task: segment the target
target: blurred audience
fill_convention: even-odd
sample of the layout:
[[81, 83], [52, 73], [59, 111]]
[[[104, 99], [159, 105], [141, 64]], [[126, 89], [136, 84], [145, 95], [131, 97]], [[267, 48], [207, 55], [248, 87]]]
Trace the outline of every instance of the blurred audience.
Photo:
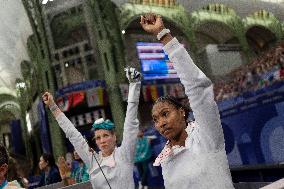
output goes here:
[[254, 59], [253, 61], [246, 65], [243, 65], [232, 71], [223, 78], [220, 82], [215, 82], [214, 86], [215, 98], [217, 101], [221, 101], [227, 99], [240, 95], [245, 92], [250, 91], [254, 91], [261, 88], [266, 87], [276, 82], [284, 79], [284, 72], [283, 68], [284, 64], [284, 41], [274, 48], [271, 49], [263, 55]]

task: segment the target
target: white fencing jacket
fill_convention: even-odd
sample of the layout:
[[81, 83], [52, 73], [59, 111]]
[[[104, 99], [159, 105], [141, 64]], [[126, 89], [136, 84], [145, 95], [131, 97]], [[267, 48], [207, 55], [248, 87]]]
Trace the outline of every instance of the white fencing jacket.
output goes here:
[[218, 108], [214, 99], [213, 88], [212, 83], [198, 67], [193, 62], [190, 56], [184, 47], [174, 38], [163, 47], [165, 51], [169, 55], [169, 59], [174, 63], [174, 67], [185, 88], [185, 92], [189, 99], [192, 110], [195, 118], [195, 122], [190, 123], [186, 129], [188, 136], [185, 142], [185, 147], [175, 146], [170, 149], [167, 145], [165, 147], [154, 163], [155, 166], [161, 165], [165, 185], [165, 189], [230, 189], [234, 188], [232, 182], [225, 150], [224, 139]]
[[[115, 149], [111, 156], [104, 158], [102, 157], [101, 153], [95, 154], [112, 188], [113, 189], [134, 189], [133, 171], [134, 167], [134, 158], [135, 148], [137, 137], [139, 130], [139, 122], [137, 118], [138, 107], [140, 92], [141, 82], [137, 82], [135, 83], [130, 83], [129, 88], [128, 103], [125, 121], [124, 124], [123, 138], [121, 146]], [[81, 134], [74, 126], [70, 120], [63, 114], [65, 113], [61, 113], [56, 119], [59, 125], [65, 133], [67, 137], [73, 145], [76, 151], [89, 169], [90, 181], [94, 189], [108, 189], [109, 187], [98, 166], [96, 161], [93, 156], [91, 152], [89, 152], [89, 147], [87, 143]]]

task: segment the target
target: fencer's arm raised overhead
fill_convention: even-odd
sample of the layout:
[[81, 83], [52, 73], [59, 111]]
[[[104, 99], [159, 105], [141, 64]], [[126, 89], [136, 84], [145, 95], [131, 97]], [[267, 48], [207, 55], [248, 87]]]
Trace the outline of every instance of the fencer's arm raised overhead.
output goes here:
[[139, 120], [137, 119], [139, 100], [140, 96], [141, 80], [141, 73], [137, 71], [133, 68], [128, 67], [125, 69], [126, 75], [127, 79], [128, 77], [129, 83], [129, 90], [127, 102], [128, 102], [123, 132], [123, 137], [121, 146], [119, 147], [119, 151], [120, 155], [124, 161], [129, 162], [133, 162], [134, 160], [135, 149], [137, 137], [139, 130]]
[[59, 125], [66, 135], [66, 136], [72, 144], [74, 147], [76, 151], [87, 166], [88, 167], [92, 166], [91, 165], [92, 159], [92, 154], [90, 151], [89, 144], [88, 146], [87, 142], [82, 135], [75, 127], [73, 124], [65, 115], [59, 108], [56, 104], [54, 100], [53, 95], [48, 92], [45, 92], [42, 97], [44, 103], [48, 106]]
[[[129, 86], [128, 103], [125, 121], [124, 126], [123, 138], [121, 147], [119, 147], [120, 157], [126, 161], [132, 162], [134, 157], [134, 153], [137, 136], [139, 129], [139, 122], [137, 118], [139, 99], [140, 95], [141, 81], [141, 74], [133, 68], [128, 67], [124, 70], [126, 71], [126, 76], [129, 81]], [[90, 167], [90, 163], [92, 155], [89, 149], [89, 147], [86, 141], [81, 134], [75, 127], [72, 123], [58, 107], [55, 102], [53, 96], [49, 92], [45, 92], [42, 97], [44, 102], [49, 108], [56, 119], [59, 125], [65, 133], [67, 137], [73, 145], [79, 155], [85, 162]]]
[[210, 148], [217, 149], [224, 147], [224, 143], [223, 132], [221, 127], [221, 123], [218, 108], [214, 99], [213, 86], [211, 81], [194, 63], [188, 52], [186, 50], [183, 45], [180, 44], [177, 39], [172, 37], [170, 30], [166, 29], [163, 23], [161, 16], [149, 13], [144, 16], [141, 16], [141, 21], [140, 23], [144, 30], [148, 32], [153, 34], [158, 37], [161, 43], [163, 43], [165, 52], [169, 55], [169, 59], [173, 62], [174, 67], [181, 81], [185, 88], [185, 92], [188, 97], [190, 102], [190, 106], [193, 111], [194, 117], [199, 126], [200, 131], [207, 136], [210, 141]]
[[[116, 135], [114, 129], [114, 124], [109, 120], [103, 120], [103, 118], [96, 120], [92, 127], [92, 130], [94, 134], [93, 139], [100, 150], [99, 154], [96, 154], [98, 162], [101, 166], [99, 167], [96, 163], [92, 163], [92, 156], [87, 143], [82, 136], [64, 114], [60, 110], [55, 103], [51, 94], [47, 92], [43, 95], [43, 100], [46, 105], [48, 105], [60, 126], [61, 127], [79, 155], [89, 168], [90, 179], [94, 188], [107, 188], [109, 185], [118, 189], [134, 188], [133, 175], [133, 166], [135, 146], [138, 132], [139, 130], [139, 123], [137, 118], [141, 81], [140, 83], [141, 74], [133, 68], [126, 68], [126, 75], [129, 81], [129, 89], [127, 111], [123, 131], [123, 139], [120, 147], [116, 148]], [[105, 173], [106, 177], [104, 177], [102, 173]]]
[[150, 13], [141, 17], [141, 25], [145, 31], [157, 36], [158, 40], [164, 44], [163, 50], [167, 53], [181, 81], [185, 88], [185, 92], [189, 99], [191, 108], [194, 115], [195, 121], [187, 122], [188, 109], [181, 104], [178, 99], [169, 96], [161, 97], [156, 101], [152, 109], [152, 115], [155, 127], [168, 141], [164, 148], [155, 161], [155, 167], [161, 164], [165, 187], [169, 189], [173, 188], [186, 189], [205, 188], [228, 189], [233, 187], [224, 145], [224, 140], [218, 108], [214, 100], [212, 82], [206, 76], [194, 63], [184, 46], [179, 43], [177, 39], [172, 37], [169, 29], [165, 28], [161, 17]]

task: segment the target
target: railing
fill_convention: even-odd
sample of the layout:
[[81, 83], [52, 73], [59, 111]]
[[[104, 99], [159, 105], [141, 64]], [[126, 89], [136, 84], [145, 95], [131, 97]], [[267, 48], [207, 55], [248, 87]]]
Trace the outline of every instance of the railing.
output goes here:
[[60, 188], [65, 189], [92, 189], [92, 186], [89, 180], [88, 182], [80, 183], [68, 186], [65, 186], [63, 182], [61, 182], [57, 183], [44, 186], [36, 188], [39, 189], [56, 189]]
[[[280, 189], [284, 188], [284, 179], [282, 179], [272, 183], [266, 182], [252, 182], [238, 183], [234, 183], [234, 185], [235, 189], [260, 189], [258, 188], [265, 189]], [[55, 189], [59, 188], [64, 189], [80, 189], [84, 188], [85, 189], [92, 189], [92, 186], [89, 180], [88, 182], [87, 182], [76, 184], [69, 186], [64, 187], [63, 183], [62, 182], [49, 185], [38, 188], [39, 189]]]
[[64, 183], [62, 182], [58, 182], [60, 183], [56, 183], [44, 186], [36, 188], [39, 189], [56, 189], [64, 187]]

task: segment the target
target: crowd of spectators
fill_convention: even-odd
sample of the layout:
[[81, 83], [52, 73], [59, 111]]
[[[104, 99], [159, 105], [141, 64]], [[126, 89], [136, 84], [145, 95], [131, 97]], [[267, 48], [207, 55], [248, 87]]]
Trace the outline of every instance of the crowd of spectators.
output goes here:
[[[74, 150], [74, 155], [68, 156], [70, 154], [66, 153], [66, 158], [62, 156], [58, 157], [58, 161], [55, 165], [55, 162], [52, 155], [50, 154], [43, 154], [39, 163], [39, 166], [42, 171], [43, 169], [42, 173], [40, 183], [36, 186], [42, 186], [60, 182], [63, 181], [64, 185], [66, 186], [71, 185], [77, 183], [85, 182], [89, 180], [89, 176], [87, 172], [87, 168], [85, 164], [83, 162], [78, 154]], [[45, 169], [41, 168], [44, 167], [43, 164], [46, 165], [45, 167], [51, 166], [50, 167], [49, 169]], [[48, 159], [46, 158], [44, 157], [48, 157]]]
[[[86, 166], [76, 152], [74, 150], [74, 155], [68, 152], [65, 157], [62, 156], [58, 157], [58, 161], [56, 163], [52, 154], [43, 153], [41, 156], [37, 166], [31, 169], [35, 170], [26, 170], [28, 173], [24, 173], [25, 171], [21, 169], [18, 163], [15, 159], [11, 157], [5, 147], [0, 143], [0, 183], [0, 188], [2, 189], [4, 185], [7, 185], [7, 189], [26, 188], [32, 189], [35, 188], [52, 184], [57, 184], [61, 183], [62, 186], [67, 186], [72, 185], [78, 183], [85, 182], [89, 180], [89, 176], [87, 172], [87, 168]], [[7, 175], [3, 178], [1, 175]]]
[[215, 82], [214, 87], [215, 97], [216, 101], [220, 101], [238, 96], [248, 91], [254, 91], [261, 88], [266, 87], [274, 83], [284, 79], [284, 42], [281, 42], [275, 47], [271, 49], [262, 55], [256, 58], [248, 64], [243, 65], [232, 71], [228, 74], [222, 80]]

